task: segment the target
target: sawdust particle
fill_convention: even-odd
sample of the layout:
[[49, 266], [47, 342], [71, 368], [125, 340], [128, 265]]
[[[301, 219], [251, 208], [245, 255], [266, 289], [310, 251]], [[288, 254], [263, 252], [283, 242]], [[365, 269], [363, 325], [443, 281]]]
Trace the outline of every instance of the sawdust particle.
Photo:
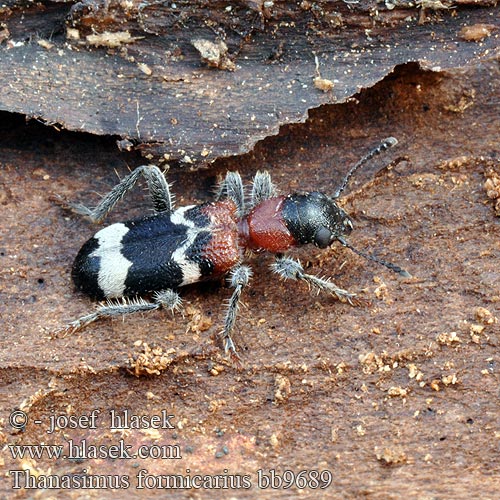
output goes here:
[[393, 447], [387, 447], [382, 450], [377, 449], [376, 447], [375, 452], [377, 460], [378, 460], [386, 465], [398, 465], [403, 464], [408, 462], [407, 456], [403, 449], [398, 446]]
[[275, 378], [274, 385], [274, 398], [273, 403], [278, 404], [288, 399], [291, 393], [291, 384], [289, 378], [279, 374], [277, 374]]
[[460, 30], [459, 35], [460, 38], [466, 41], [475, 42], [479, 42], [492, 35], [492, 31], [497, 27], [495, 25], [482, 23], [477, 23], [477, 24], [465, 26]]
[[483, 307], [478, 307], [475, 312], [475, 316], [478, 321], [484, 325], [490, 325], [496, 323], [498, 323], [498, 318], [494, 316], [493, 315], [489, 310]]
[[457, 332], [452, 331], [454, 332], [445, 332], [441, 333], [436, 337], [436, 341], [441, 345], [451, 346], [454, 345], [459, 344], [462, 342], [457, 333]]

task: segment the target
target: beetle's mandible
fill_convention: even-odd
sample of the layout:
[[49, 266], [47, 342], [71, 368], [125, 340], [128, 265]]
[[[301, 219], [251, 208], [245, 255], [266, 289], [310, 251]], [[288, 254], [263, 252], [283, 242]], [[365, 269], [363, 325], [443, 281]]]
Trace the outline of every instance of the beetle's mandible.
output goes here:
[[239, 358], [232, 336], [242, 291], [249, 283], [253, 271], [243, 262], [247, 251], [260, 252], [267, 251], [275, 256], [270, 270], [285, 279], [300, 280], [351, 304], [357, 303], [356, 295], [337, 286], [330, 280], [307, 274], [300, 262], [287, 256], [285, 252], [294, 247], [311, 244], [323, 249], [337, 241], [362, 256], [375, 261], [404, 276], [410, 275], [398, 266], [378, 259], [353, 248], [344, 238], [353, 230], [352, 220], [335, 201], [344, 190], [354, 172], [371, 158], [398, 143], [390, 136], [352, 167], [332, 197], [320, 192], [295, 193], [279, 196], [267, 172], [257, 172], [253, 180], [250, 199], [246, 201], [241, 176], [236, 172], [229, 172], [219, 186], [215, 201], [174, 209], [170, 188], [162, 172], [155, 165], [141, 166], [135, 169], [108, 193], [97, 207], [91, 209], [79, 204], [67, 204], [74, 211], [88, 217], [94, 222], [101, 222], [132, 187], [141, 175], [146, 179], [155, 211], [154, 215], [126, 222], [113, 224], [102, 229], [83, 245], [73, 264], [72, 277], [77, 288], [95, 299], [106, 300], [93, 312], [70, 323], [64, 330], [75, 331], [98, 319], [163, 308], [175, 310], [182, 304], [177, 290], [182, 286], [227, 275], [230, 285], [234, 290], [229, 301], [221, 337], [226, 353]]

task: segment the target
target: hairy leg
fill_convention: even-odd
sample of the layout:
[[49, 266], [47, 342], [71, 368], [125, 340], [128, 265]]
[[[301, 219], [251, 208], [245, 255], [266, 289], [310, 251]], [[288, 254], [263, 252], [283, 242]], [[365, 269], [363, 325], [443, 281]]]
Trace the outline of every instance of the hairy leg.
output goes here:
[[222, 197], [226, 197], [233, 201], [236, 205], [238, 210], [238, 215], [241, 217], [245, 212], [245, 202], [244, 189], [241, 177], [238, 172], [227, 172], [225, 179], [220, 184], [216, 192], [216, 200], [220, 200]]
[[73, 333], [100, 319], [113, 317], [154, 310], [161, 308], [168, 309], [172, 311], [179, 309], [181, 305], [181, 298], [175, 291], [168, 289], [154, 294], [152, 302], [141, 298], [136, 298], [130, 299], [124, 298], [120, 300], [109, 300], [105, 303], [98, 305], [95, 311], [87, 315], [81, 317], [71, 322], [65, 327], [58, 331], [58, 333]]
[[281, 256], [276, 258], [275, 262], [271, 265], [271, 269], [276, 273], [285, 279], [301, 280], [315, 287], [320, 291], [328, 292], [332, 294], [342, 301], [346, 301], [352, 305], [356, 305], [360, 303], [360, 299], [357, 299], [355, 294], [338, 287], [327, 278], [322, 278], [305, 273], [305, 272], [300, 262], [294, 259], [285, 256]]
[[229, 280], [231, 285], [234, 289], [233, 293], [228, 303], [228, 307], [225, 319], [224, 329], [221, 335], [224, 346], [225, 352], [230, 354], [237, 359], [239, 359], [234, 343], [231, 337], [231, 333], [234, 327], [237, 314], [239, 307], [239, 303], [242, 291], [247, 286], [252, 275], [251, 269], [247, 266], [239, 266], [232, 270]]
[[52, 198], [64, 207], [68, 208], [74, 212], [87, 217], [93, 222], [97, 223], [102, 222], [107, 215], [114, 207], [134, 186], [140, 176], [143, 175], [147, 181], [148, 187], [153, 203], [154, 208], [157, 213], [170, 213], [173, 208], [173, 200], [165, 177], [159, 168], [153, 165], [144, 165], [136, 168], [128, 175], [119, 182], [101, 201], [95, 208], [91, 209], [81, 204], [66, 201], [57, 197]]
[[251, 206], [253, 207], [257, 205], [263, 201], [276, 196], [277, 192], [275, 187], [271, 180], [270, 174], [266, 171], [262, 172], [258, 171], [256, 174], [253, 181], [251, 197]]

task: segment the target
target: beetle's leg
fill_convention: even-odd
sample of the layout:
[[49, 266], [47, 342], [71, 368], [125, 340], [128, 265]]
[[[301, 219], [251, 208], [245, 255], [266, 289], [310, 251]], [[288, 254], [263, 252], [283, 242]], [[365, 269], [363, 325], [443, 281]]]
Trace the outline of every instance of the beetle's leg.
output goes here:
[[128, 175], [119, 182], [101, 201], [95, 208], [91, 209], [81, 204], [69, 202], [61, 203], [77, 213], [89, 217], [92, 221], [97, 223], [101, 222], [114, 207], [125, 195], [129, 191], [133, 188], [140, 175], [144, 176], [147, 182], [149, 191], [154, 205], [154, 210], [158, 213], [168, 213], [172, 211], [173, 207], [173, 203], [168, 184], [163, 174], [159, 168], [153, 165], [144, 165], [136, 168]]
[[156, 166], [151, 165], [145, 166], [144, 175], [147, 182], [150, 195], [152, 199], [154, 210], [157, 213], [168, 213], [172, 212], [174, 205], [174, 201], [173, 196], [170, 191], [169, 186], [162, 171]]
[[266, 171], [262, 172], [258, 171], [255, 176], [253, 182], [251, 196], [251, 206], [253, 207], [257, 205], [263, 201], [276, 196], [277, 192], [275, 187], [271, 180], [270, 174]]
[[224, 346], [225, 352], [230, 354], [237, 359], [239, 359], [234, 343], [231, 337], [231, 333], [233, 329], [239, 307], [240, 296], [245, 286], [247, 286], [252, 275], [251, 269], [247, 266], [239, 266], [232, 270], [229, 280], [231, 285], [234, 289], [233, 293], [228, 303], [228, 308], [225, 319], [224, 329], [221, 335]]
[[165, 290], [154, 294], [152, 303], [141, 298], [127, 299], [125, 298], [120, 301], [116, 301], [110, 300], [105, 303], [98, 306], [95, 311], [87, 315], [81, 317], [71, 322], [59, 332], [68, 333], [72, 333], [80, 330], [90, 324], [99, 319], [120, 316], [140, 312], [155, 310], [161, 307], [173, 311], [180, 308], [181, 300], [178, 294], [172, 290]]
[[227, 172], [225, 179], [220, 183], [216, 192], [216, 200], [220, 200], [224, 196], [230, 199], [236, 204], [238, 212], [238, 216], [243, 216], [245, 212], [245, 202], [244, 189], [241, 177], [238, 172]]
[[342, 301], [346, 301], [352, 305], [358, 305], [361, 301], [356, 298], [356, 294], [345, 290], [338, 287], [327, 278], [322, 278], [305, 273], [303, 268], [300, 262], [291, 258], [283, 256], [279, 256], [271, 266], [271, 269], [280, 276], [286, 279], [301, 280], [315, 287], [320, 291], [324, 291], [332, 294]]
[[182, 300], [178, 293], [171, 289], [167, 289], [153, 293], [153, 299], [155, 303], [160, 305], [162, 308], [171, 310], [172, 312], [176, 310], [180, 310], [182, 306]]

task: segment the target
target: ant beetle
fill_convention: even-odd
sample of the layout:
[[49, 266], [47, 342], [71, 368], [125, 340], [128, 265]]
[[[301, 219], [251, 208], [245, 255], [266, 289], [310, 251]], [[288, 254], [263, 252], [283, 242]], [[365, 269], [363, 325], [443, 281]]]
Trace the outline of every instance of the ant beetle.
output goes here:
[[230, 285], [234, 290], [229, 301], [221, 338], [226, 352], [238, 359], [236, 348], [231, 336], [235, 323], [241, 294], [252, 276], [251, 268], [243, 264], [246, 249], [255, 252], [267, 251], [276, 256], [270, 270], [285, 279], [300, 280], [353, 305], [359, 302], [355, 294], [338, 287], [329, 280], [305, 273], [300, 262], [284, 255], [291, 248], [310, 243], [323, 250], [337, 241], [365, 258], [375, 261], [404, 276], [410, 275], [399, 267], [353, 248], [344, 238], [354, 229], [351, 219], [336, 202], [356, 170], [377, 154], [397, 144], [397, 139], [389, 137], [352, 167], [332, 197], [318, 191], [278, 195], [268, 172], [257, 172], [254, 178], [249, 203], [245, 200], [243, 183], [238, 172], [228, 172], [218, 188], [215, 201], [174, 209], [168, 183], [158, 167], [150, 165], [137, 167], [107, 194], [93, 210], [79, 204], [67, 203], [68, 208], [100, 223], [133, 186], [141, 174], [146, 179], [155, 211], [154, 215], [126, 222], [112, 224], [102, 229], [83, 245], [73, 264], [72, 277], [77, 289], [96, 299], [106, 299], [95, 311], [68, 324], [65, 331], [76, 331], [98, 319], [163, 308], [174, 310], [180, 308], [181, 300], [177, 291], [182, 286], [227, 275]]

